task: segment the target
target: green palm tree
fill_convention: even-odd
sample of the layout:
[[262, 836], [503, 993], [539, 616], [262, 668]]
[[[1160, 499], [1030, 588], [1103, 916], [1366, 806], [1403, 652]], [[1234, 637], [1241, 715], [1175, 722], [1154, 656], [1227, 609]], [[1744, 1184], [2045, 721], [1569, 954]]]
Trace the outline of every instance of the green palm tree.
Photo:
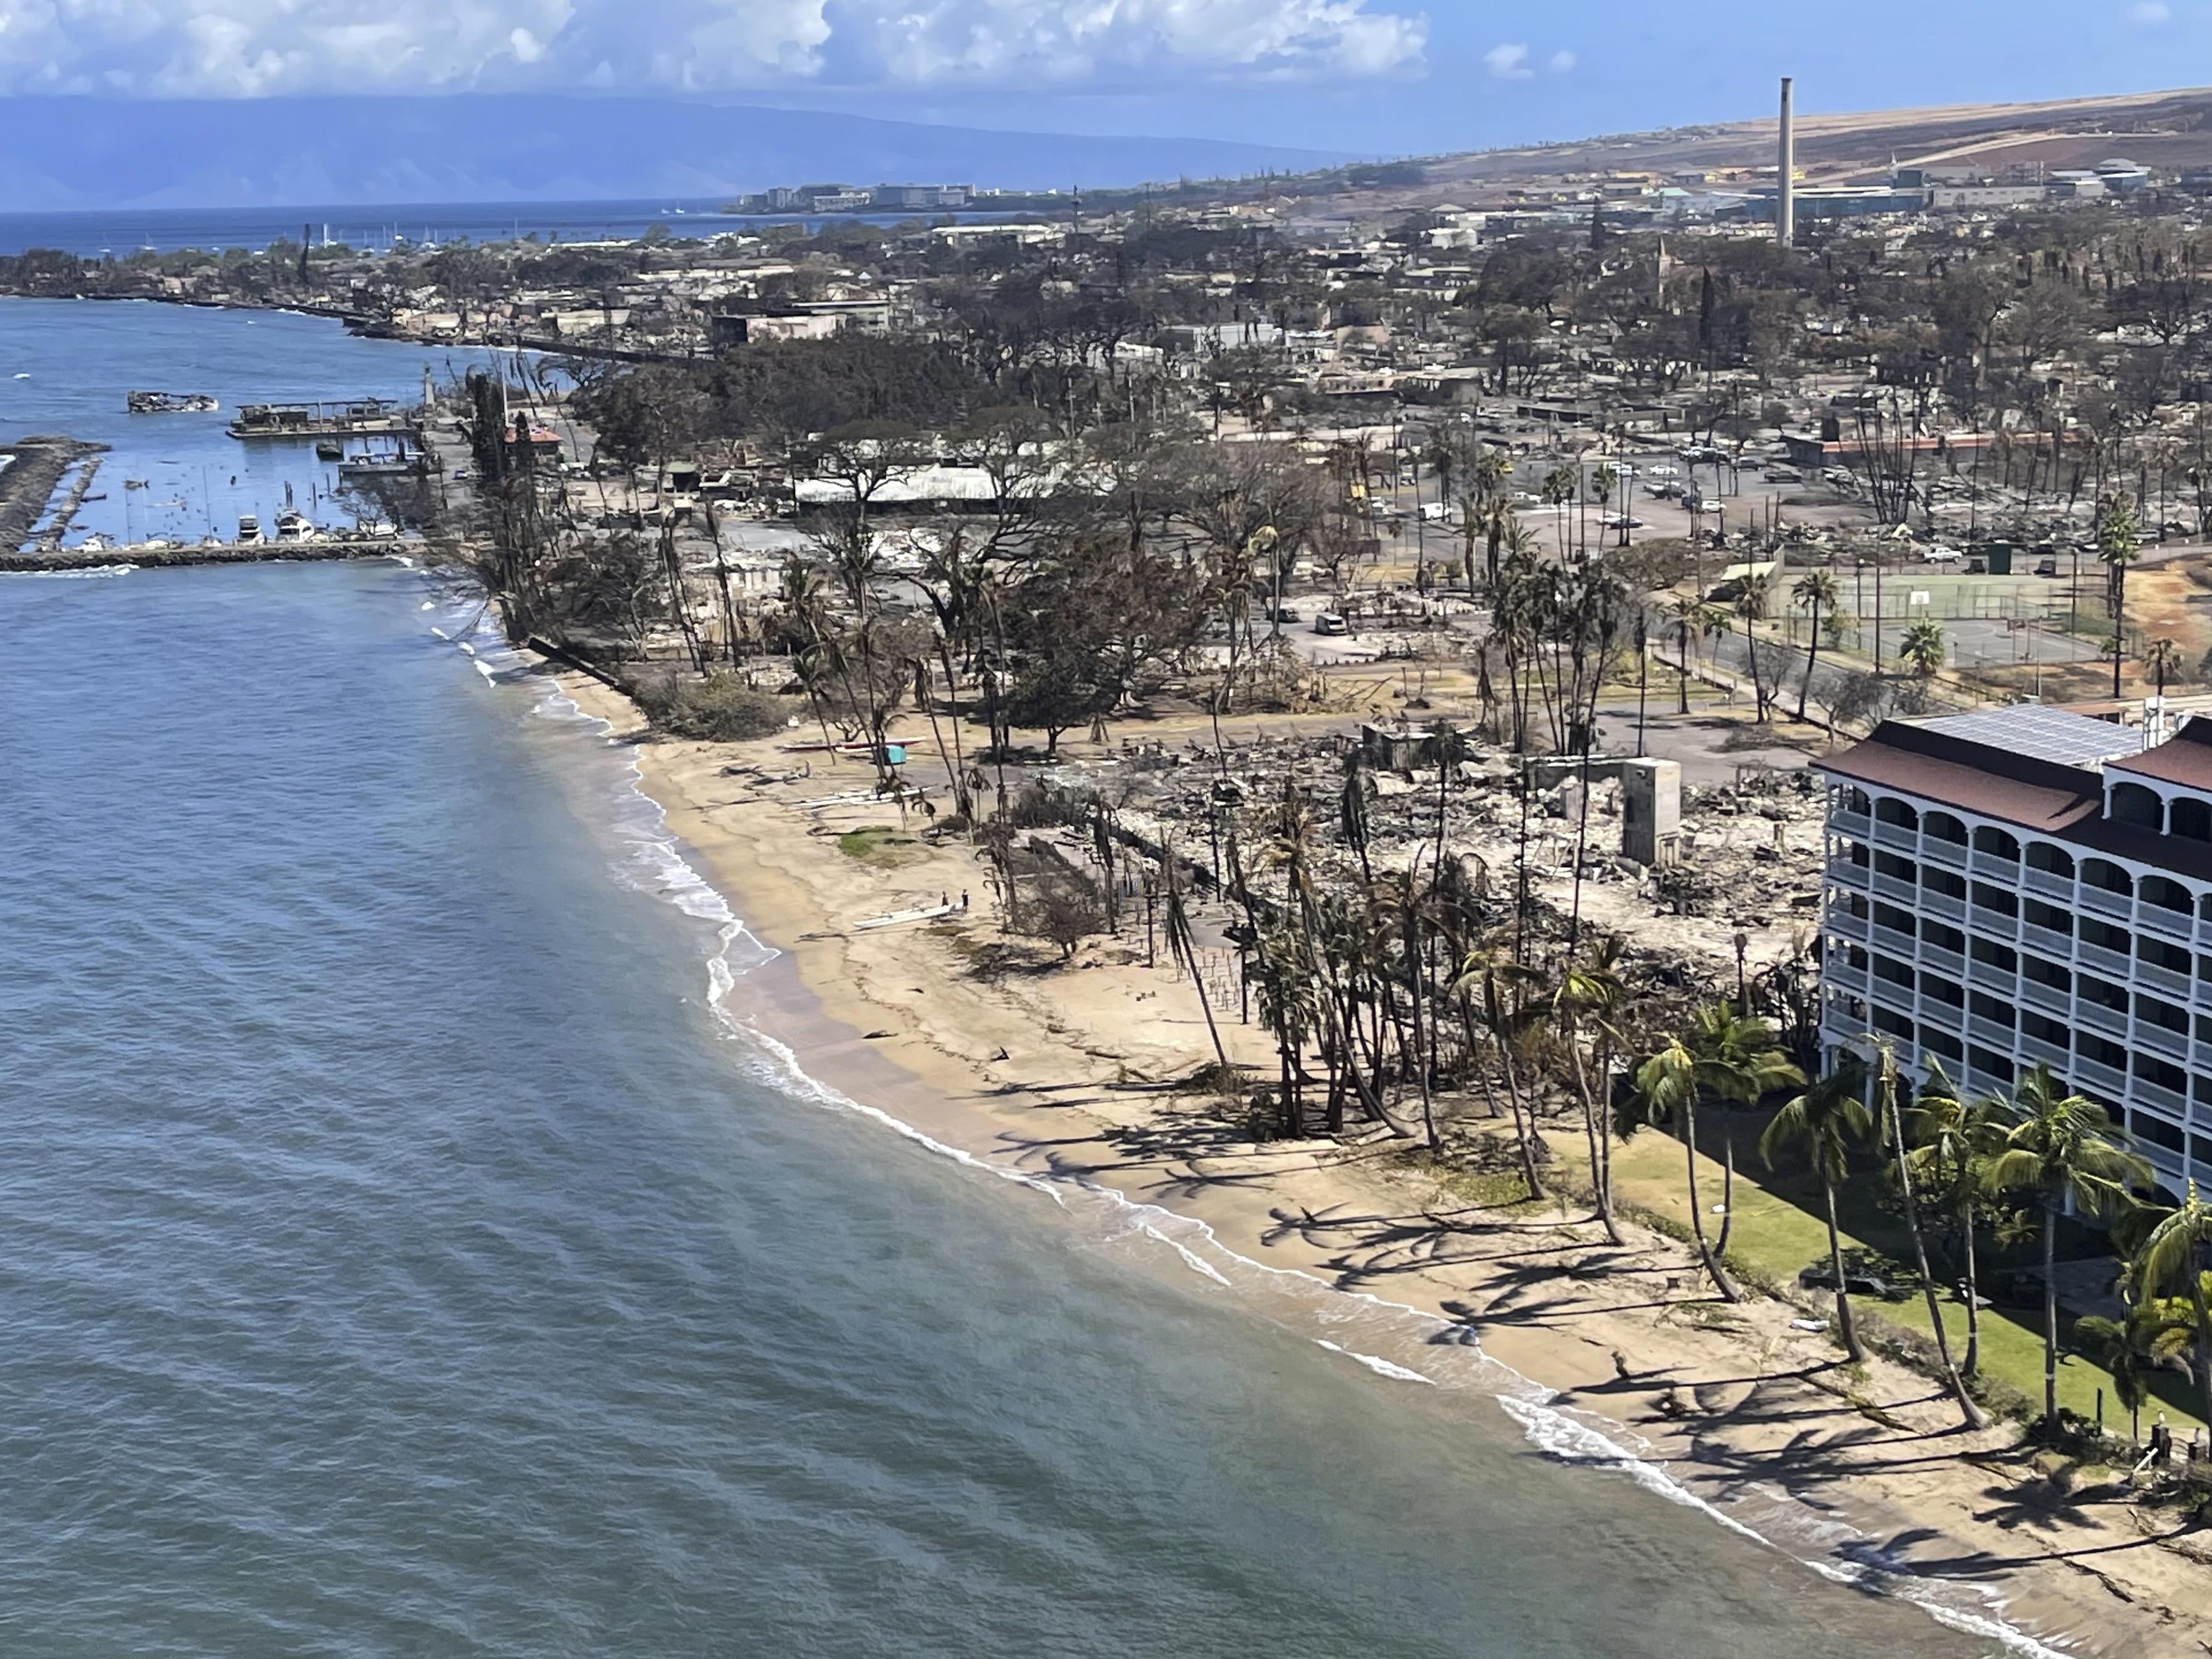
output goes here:
[[2184, 670], [2185, 659], [2179, 647], [2170, 638], [2162, 637], [2151, 641], [2146, 650], [2143, 665], [2145, 672], [2154, 678], [2158, 697], [2162, 701], [2168, 680], [2179, 678]]
[[1905, 1117], [1905, 1133], [1911, 1146], [1907, 1157], [1914, 1180], [1932, 1200], [1955, 1216], [1960, 1231], [1967, 1336], [1960, 1369], [1964, 1376], [1975, 1376], [1978, 1367], [1978, 1280], [1976, 1249], [1981, 1166], [2000, 1141], [2011, 1108], [2002, 1097], [1988, 1094], [1963, 1099], [1938, 1065]]
[[[1425, 461], [1437, 478], [1439, 499], [1449, 500], [1455, 498], [1455, 485], [1462, 481], [1465, 468], [1467, 443], [1455, 430], [1440, 431], [1425, 451], [1418, 457], [1415, 467]], [[1355, 456], [1352, 464], [1364, 469], [1364, 456]]]
[[2039, 1061], [2014, 1085], [2014, 1118], [1984, 1169], [1983, 1183], [1988, 1192], [2024, 1194], [2042, 1210], [2045, 1338], [2045, 1426], [2057, 1425], [2057, 1305], [2055, 1277], [2056, 1233], [2059, 1213], [2069, 1206], [2091, 1216], [2105, 1216], [2129, 1200], [2131, 1192], [2149, 1183], [2153, 1172], [2148, 1160], [2121, 1145], [2120, 1133], [2103, 1107], [2077, 1094], [2065, 1093], [2046, 1064]]
[[1844, 1275], [1835, 1194], [1837, 1187], [1848, 1176], [1850, 1146], [1871, 1139], [1875, 1127], [1873, 1115], [1864, 1098], [1864, 1072], [1856, 1059], [1848, 1059], [1835, 1070], [1814, 1082], [1785, 1104], [1768, 1125], [1759, 1143], [1762, 1157], [1771, 1169], [1778, 1153], [1802, 1142], [1808, 1162], [1822, 1186], [1832, 1273], [1834, 1276], [1838, 1330], [1848, 1357], [1856, 1363], [1866, 1357], [1856, 1334]]
[[1703, 1264], [1718, 1294], [1728, 1303], [1741, 1301], [1741, 1294], [1726, 1273], [1722, 1261], [1707, 1238], [1698, 1179], [1697, 1100], [1701, 1091], [1697, 1059], [1676, 1036], [1663, 1048], [1643, 1061], [1632, 1073], [1635, 1100], [1644, 1121], [1660, 1126], [1680, 1123], [1685, 1148], [1687, 1193], [1693, 1236]]
[[[1304, 938], [1296, 928], [1278, 926], [1261, 932], [1251, 962], [1261, 1025], [1275, 1039], [1279, 1059], [1280, 1131], [1288, 1139], [1304, 1133], [1301, 1079], [1303, 1051], [1319, 1019], [1319, 972], [1310, 959]], [[1430, 1145], [1436, 1144], [1431, 1123]]]
[[1540, 1201], [1546, 1195], [1534, 1152], [1532, 1114], [1524, 1109], [1516, 1056], [1516, 1046], [1542, 1016], [1541, 1005], [1530, 1002], [1525, 994], [1536, 976], [1534, 969], [1514, 962], [1510, 944], [1498, 949], [1469, 951], [1449, 990], [1465, 1013], [1470, 1013], [1479, 999], [1480, 1024], [1498, 1060], [1505, 1085], [1517, 1147], [1530, 1199]]
[[2208, 1300], [2208, 1252], [2212, 1252], [2212, 1207], [2201, 1200], [2194, 1179], [2188, 1182], [2184, 1203], [2160, 1218], [2136, 1251], [2130, 1267], [2130, 1289], [2146, 1303], [2166, 1294], [2186, 1304], [2194, 1344], [2193, 1370], [2203, 1395], [2203, 1411], [2208, 1423], [2212, 1423], [2212, 1300]]
[[1895, 1179], [1901, 1198], [1944, 1379], [1962, 1413], [1965, 1426], [1972, 1431], [1987, 1427], [1988, 1419], [1972, 1398], [1952, 1358], [1948, 1334], [1929, 1265], [1915, 1180], [1903, 1121], [1898, 1075], [1893, 1049], [1886, 1041], [1879, 1043], [1875, 1087], [1880, 1107], [1879, 1131], [1893, 1158]]
[[1625, 1243], [1614, 1216], [1610, 1183], [1610, 1127], [1600, 1113], [1589, 1073], [1595, 1068], [1603, 1074], [1613, 1033], [1609, 1022], [1623, 995], [1618, 971], [1621, 944], [1616, 936], [1600, 944], [1586, 966], [1570, 960], [1564, 966], [1548, 999], [1552, 1024], [1568, 1055], [1571, 1081], [1582, 1108], [1588, 1141], [1595, 1202], [1608, 1242], [1617, 1246]]
[[1484, 539], [1487, 580], [1493, 588], [1497, 583], [1502, 549], [1517, 528], [1517, 517], [1511, 498], [1504, 493], [1496, 493], [1487, 495], [1468, 516], [1468, 555], [1465, 574], [1471, 591], [1474, 586], [1473, 544], [1475, 535], [1479, 532]]
[[1795, 717], [1801, 722], [1806, 719], [1807, 698], [1816, 666], [1821, 617], [1824, 610], [1832, 613], [1840, 596], [1833, 573], [1824, 568], [1806, 572], [1791, 587], [1792, 599], [1809, 611], [1810, 641], [1805, 677], [1800, 686]]
[[2121, 695], [2121, 665], [2124, 646], [2124, 587], [2127, 571], [2140, 551], [2140, 531], [2133, 506], [2123, 496], [2114, 494], [2100, 503], [2093, 532], [2099, 561], [2106, 566], [2107, 575], [2107, 605], [2114, 625], [2112, 696], [2116, 700]]
[[1497, 447], [1486, 445], [1478, 452], [1474, 466], [1474, 482], [1478, 496], [1486, 499], [1500, 494], [1512, 473], [1512, 462], [1505, 451]]
[[[1723, 1107], [1749, 1111], [1774, 1091], [1805, 1084], [1803, 1071], [1790, 1059], [1771, 1022], [1743, 1013], [1734, 1001], [1716, 999], [1699, 1006], [1693, 1017], [1686, 1042], [1698, 1062], [1699, 1082]], [[1732, 1118], [1723, 1113], [1723, 1220], [1717, 1248], [1724, 1257], [1734, 1219], [1735, 1160]]]
[[[1734, 610], [1742, 622], [1746, 643], [1747, 665], [1753, 683], [1756, 721], [1764, 722], [1767, 717], [1768, 696], [1762, 679], [1759, 665], [1759, 638], [1755, 624], [1767, 617], [1769, 609], [1769, 594], [1765, 586], [1757, 580], [1749, 580], [1737, 600]], [[1775, 688], [1778, 702], [1780, 687], [1778, 683]]]
[[1566, 525], [1565, 508], [1576, 495], [1578, 485], [1577, 473], [1573, 467], [1562, 464], [1551, 468], [1546, 474], [1540, 487], [1541, 500], [1555, 507], [1558, 521], [1560, 555], [1564, 558], [1566, 550]]
[[1678, 595], [1665, 601], [1661, 609], [1677, 632], [1680, 654], [1678, 663], [1678, 714], [1688, 714], [1687, 688], [1692, 637], [1701, 640], [1716, 632], [1723, 624], [1723, 612], [1694, 596]]
[[1942, 625], [1933, 618], [1924, 617], [1911, 623], [1905, 631], [1900, 648], [1900, 659], [1923, 680], [1931, 678], [1943, 667], [1947, 644]]

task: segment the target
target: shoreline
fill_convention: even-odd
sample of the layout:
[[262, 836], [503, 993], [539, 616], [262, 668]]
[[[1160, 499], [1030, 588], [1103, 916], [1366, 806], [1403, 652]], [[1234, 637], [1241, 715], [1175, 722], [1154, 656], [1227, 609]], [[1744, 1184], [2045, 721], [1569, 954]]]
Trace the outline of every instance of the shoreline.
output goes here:
[[[761, 798], [721, 767], [775, 755], [774, 741], [729, 745], [650, 738], [629, 700], [596, 679], [539, 659], [564, 696], [630, 750], [641, 793], [747, 934], [778, 954], [740, 978], [747, 995], [727, 1016], [751, 1027], [800, 1079], [939, 1152], [1058, 1195], [1073, 1183], [1107, 1196], [1206, 1277], [1294, 1275], [1299, 1289], [1395, 1322], [1381, 1355], [1316, 1334], [1318, 1343], [1395, 1382], [1431, 1383], [1423, 1357], [1479, 1352], [1501, 1375], [1475, 1377], [1543, 1455], [1613, 1469], [1824, 1574], [1915, 1602], [1942, 1623], [2025, 1652], [2201, 1653], [2212, 1624], [2195, 1611], [2202, 1560], [2131, 1527], [2132, 1510], [2073, 1511], [2005, 1427], [1973, 1437], [1959, 1432], [1939, 1387], [1879, 1358], [1859, 1377], [1844, 1374], [1826, 1334], [1794, 1329], [1796, 1304], [1764, 1298], [1725, 1311], [1699, 1293], [1690, 1253], [1640, 1226], [1613, 1252], [1565, 1215], [1499, 1224], [1401, 1158], [1401, 1143], [1244, 1143], [1172, 1085], [1211, 1056], [1191, 984], [1138, 962], [1091, 961], [1019, 981], [978, 971], [992, 930], [987, 905], [924, 930], [842, 931], [851, 919], [933, 899], [961, 870], [980, 888], [983, 869], [943, 848], [906, 869], [876, 870], [822, 842], [889, 811], [879, 804], [811, 824], [794, 801]], [[1256, 1058], [1261, 1043], [1229, 1012], [1221, 1024], [1232, 1052]]]

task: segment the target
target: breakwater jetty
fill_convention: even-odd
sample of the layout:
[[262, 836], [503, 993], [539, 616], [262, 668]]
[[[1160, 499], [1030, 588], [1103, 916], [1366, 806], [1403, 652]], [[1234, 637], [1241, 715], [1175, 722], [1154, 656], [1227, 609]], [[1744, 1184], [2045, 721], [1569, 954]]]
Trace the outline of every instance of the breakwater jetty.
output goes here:
[[145, 568], [222, 564], [361, 560], [390, 557], [403, 552], [407, 544], [394, 537], [333, 537], [247, 543], [204, 542], [184, 544], [126, 544], [94, 548], [42, 547], [0, 550], [0, 574], [63, 573], [126, 565]]
[[73, 466], [86, 464], [68, 508], [72, 514], [88, 486], [93, 464], [106, 446], [56, 435], [27, 437], [0, 447], [5, 464], [0, 466], [0, 550], [21, 548], [40, 522], [58, 484]]

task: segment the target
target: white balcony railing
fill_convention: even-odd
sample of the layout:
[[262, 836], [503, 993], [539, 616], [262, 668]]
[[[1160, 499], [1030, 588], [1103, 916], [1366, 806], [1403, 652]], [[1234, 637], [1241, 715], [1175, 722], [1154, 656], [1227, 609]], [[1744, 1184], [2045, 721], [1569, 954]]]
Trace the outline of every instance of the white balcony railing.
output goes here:
[[2077, 945], [2077, 960], [2079, 964], [2118, 984], [2125, 984], [2132, 976], [2134, 965], [2132, 958], [2118, 951], [2084, 942]]
[[2079, 887], [2076, 897], [2080, 907], [2117, 917], [2130, 917], [2135, 910], [2132, 896], [2084, 883]]

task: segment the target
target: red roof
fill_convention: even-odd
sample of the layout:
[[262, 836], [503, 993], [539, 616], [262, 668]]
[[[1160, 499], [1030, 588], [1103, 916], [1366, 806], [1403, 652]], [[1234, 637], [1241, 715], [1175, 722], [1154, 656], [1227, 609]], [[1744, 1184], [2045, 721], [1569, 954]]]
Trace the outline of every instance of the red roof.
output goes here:
[[[2042, 835], [2078, 848], [2101, 853], [2212, 883], [2212, 845], [2105, 817], [2101, 774], [2090, 769], [2020, 753], [1905, 722], [1885, 720], [1867, 739], [1837, 755], [1818, 757], [1810, 763], [1821, 772], [1950, 805]], [[2105, 764], [2177, 782], [2212, 788], [2212, 729], [2204, 729], [2181, 748], [2182, 736], [2142, 755], [2114, 758]]]
[[2190, 787], [2212, 791], [2212, 720], [2195, 717], [2185, 722], [2172, 739], [2140, 753], [2106, 762], [2108, 768]]

